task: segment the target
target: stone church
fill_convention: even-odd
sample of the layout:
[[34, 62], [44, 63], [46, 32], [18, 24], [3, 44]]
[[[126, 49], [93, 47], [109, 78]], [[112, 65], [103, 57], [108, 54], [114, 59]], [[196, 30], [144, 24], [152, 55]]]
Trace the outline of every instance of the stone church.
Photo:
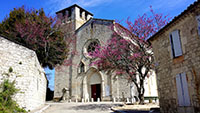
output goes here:
[[[73, 65], [69, 66], [60, 66], [59, 68], [55, 67], [55, 79], [54, 98], [58, 98], [62, 96], [64, 91], [65, 93], [63, 99], [70, 99], [73, 101], [77, 100], [80, 101], [83, 99], [89, 100], [93, 99], [95, 101], [99, 100], [104, 101], [110, 101], [114, 98], [119, 99], [117, 100], [122, 100], [122, 98], [131, 98], [137, 95], [137, 92], [133, 84], [128, 83], [128, 82], [125, 78], [112, 76], [112, 73], [106, 73], [102, 71], [98, 71], [98, 69], [94, 66], [89, 65], [93, 59], [88, 53], [95, 50], [94, 45], [101, 45], [105, 44], [107, 40], [111, 38], [113, 32], [110, 27], [111, 25], [115, 24], [114, 20], [101, 19], [93, 18], [93, 14], [86, 10], [75, 4], [71, 6], [55, 13], [58, 15], [62, 15], [63, 16], [68, 15], [68, 21], [73, 23], [74, 28], [76, 37], [76, 50], [79, 55], [70, 55], [67, 57], [71, 58]], [[152, 96], [157, 97], [157, 93], [156, 78], [154, 73], [147, 81], [146, 79], [145, 86], [146, 90], [145, 92], [145, 96]]]

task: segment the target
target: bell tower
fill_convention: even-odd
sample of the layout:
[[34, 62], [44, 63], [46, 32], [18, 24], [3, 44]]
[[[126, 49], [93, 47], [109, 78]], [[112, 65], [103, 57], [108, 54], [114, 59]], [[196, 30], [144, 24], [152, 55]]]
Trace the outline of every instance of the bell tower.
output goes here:
[[93, 17], [93, 14], [84, 9], [76, 4], [73, 5], [67, 8], [61, 10], [57, 12], [56, 12], [58, 19], [59, 17], [62, 21], [62, 23], [74, 22], [73, 23], [75, 31], [77, 29], [91, 18]]

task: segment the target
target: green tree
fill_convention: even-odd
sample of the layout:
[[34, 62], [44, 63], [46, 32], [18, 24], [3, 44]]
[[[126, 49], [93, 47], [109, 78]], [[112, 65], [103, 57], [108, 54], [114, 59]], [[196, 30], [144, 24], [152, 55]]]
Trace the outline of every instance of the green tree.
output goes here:
[[57, 19], [46, 15], [43, 9], [36, 10], [34, 9], [27, 9], [23, 6], [19, 8], [14, 8], [10, 13], [0, 24], [0, 35], [12, 41], [22, 45], [26, 47], [35, 51], [39, 60], [39, 61], [43, 67], [49, 66], [51, 68], [55, 67], [56, 64], [62, 64], [67, 57], [68, 51], [68, 47], [69, 43], [67, 41], [66, 33], [62, 32], [64, 30], [61, 30], [60, 25], [60, 21]]
[[0, 85], [0, 113], [18, 113], [27, 112], [24, 109], [20, 108], [16, 102], [16, 100], [15, 102], [12, 98], [12, 96], [16, 94], [19, 90], [15, 88], [15, 81], [11, 82], [9, 80], [5, 79]]

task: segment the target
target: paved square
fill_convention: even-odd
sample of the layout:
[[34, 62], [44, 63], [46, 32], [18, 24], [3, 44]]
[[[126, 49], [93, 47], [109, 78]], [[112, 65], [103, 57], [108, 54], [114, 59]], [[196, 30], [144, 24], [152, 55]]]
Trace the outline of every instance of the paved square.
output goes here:
[[71, 102], [73, 103], [46, 103], [50, 105], [50, 107], [49, 107], [44, 111], [42, 112], [45, 113], [113, 113], [113, 112], [110, 108], [114, 106], [118, 106], [123, 104], [121, 103], [116, 103], [108, 102], [104, 102], [96, 103], [98, 102], [90, 103], [75, 103]]

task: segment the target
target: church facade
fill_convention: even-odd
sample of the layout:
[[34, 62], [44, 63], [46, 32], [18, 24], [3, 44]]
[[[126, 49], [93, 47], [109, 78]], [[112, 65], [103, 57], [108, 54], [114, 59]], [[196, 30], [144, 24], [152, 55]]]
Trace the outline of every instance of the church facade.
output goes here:
[[[55, 68], [55, 79], [54, 98], [63, 96], [63, 99], [68, 99], [77, 100], [81, 101], [82, 99], [87, 100], [85, 99], [97, 101], [98, 99], [102, 101], [110, 101], [114, 98], [121, 100], [124, 98], [131, 98], [137, 95], [137, 92], [133, 84], [129, 83], [125, 77], [124, 79], [122, 75], [117, 77], [113, 76], [113, 73], [103, 72], [105, 71], [99, 71], [94, 65], [90, 65], [93, 60], [94, 60], [88, 53], [95, 50], [94, 45], [101, 45], [105, 44], [107, 40], [111, 38], [113, 32], [110, 27], [116, 23], [112, 20], [110, 20], [93, 18], [93, 14], [75, 4], [67, 8], [57, 12], [56, 14], [64, 16], [68, 14], [69, 21], [73, 22], [76, 38], [75, 48], [78, 54], [79, 55], [71, 55], [67, 56], [72, 60], [72, 65], [68, 66], [63, 65]], [[154, 73], [152, 76], [145, 81], [145, 86], [146, 90], [145, 92], [145, 96], [157, 96], [156, 77]]]

